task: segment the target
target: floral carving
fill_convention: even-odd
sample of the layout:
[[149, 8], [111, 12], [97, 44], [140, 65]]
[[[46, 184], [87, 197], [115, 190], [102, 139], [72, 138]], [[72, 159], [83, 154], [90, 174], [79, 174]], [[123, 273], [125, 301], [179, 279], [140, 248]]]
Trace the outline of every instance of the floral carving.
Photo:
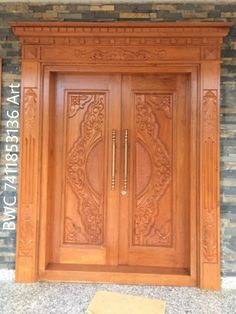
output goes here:
[[142, 49], [136, 50], [138, 49], [130, 50], [125, 49], [117, 47], [114, 49], [111, 48], [107, 49], [83, 50], [75, 49], [75, 56], [81, 59], [86, 59], [92, 61], [143, 61], [153, 59], [161, 59], [165, 57], [167, 53], [165, 50], [158, 50], [152, 51]]
[[217, 259], [218, 257], [217, 253], [218, 249], [217, 236], [217, 201], [216, 197], [217, 193], [217, 184], [215, 179], [216, 177], [212, 175], [217, 171], [218, 172], [217, 160], [216, 137], [216, 132], [218, 125], [218, 99], [216, 90], [205, 90], [203, 98], [203, 140], [204, 138], [203, 147], [203, 172], [204, 174], [203, 189], [203, 251], [204, 261], [210, 263], [217, 263]]
[[172, 117], [172, 99], [173, 99], [171, 94], [147, 94], [143, 96], [145, 97], [145, 102], [146, 103], [150, 105], [156, 110], [160, 110], [164, 112], [167, 118], [171, 119]]
[[158, 219], [160, 214], [159, 201], [164, 194], [171, 181], [172, 166], [171, 162], [171, 158], [168, 150], [162, 142], [159, 136], [159, 127], [154, 112], [155, 104], [159, 109], [168, 108], [170, 109], [164, 111], [170, 118], [172, 114], [172, 108], [171, 104], [167, 104], [166, 100], [162, 103], [156, 94], [155, 97], [148, 95], [140, 95], [136, 94], [135, 98], [136, 114], [136, 121], [137, 137], [148, 146], [149, 153], [152, 158], [153, 169], [151, 179], [148, 186], [149, 191], [148, 194], [140, 195], [137, 196], [137, 205], [134, 217], [134, 245], [166, 245], [170, 244], [171, 236], [171, 223], [169, 220], [160, 225]]
[[26, 128], [27, 128], [31, 129], [34, 125], [36, 117], [37, 111], [37, 98], [36, 89], [32, 88], [25, 88], [24, 91], [23, 99], [24, 101], [24, 110], [25, 124]]
[[205, 139], [210, 138], [214, 139], [215, 138], [216, 128], [218, 121], [217, 111], [218, 101], [217, 97], [216, 92], [215, 90], [206, 90], [203, 99], [203, 113], [204, 117], [203, 121], [204, 125], [204, 137]]
[[[78, 111], [81, 106], [86, 106], [87, 110], [81, 125], [81, 135], [75, 142], [71, 148], [68, 155], [67, 178], [71, 188], [78, 200], [78, 222], [79, 220], [81, 225], [75, 224], [68, 216], [66, 220], [65, 237], [66, 241], [84, 244], [101, 244], [103, 240], [103, 216], [102, 212], [103, 208], [102, 200], [102, 196], [95, 193], [90, 187], [88, 181], [86, 179], [85, 166], [87, 154], [91, 149], [102, 137], [104, 126], [104, 118], [105, 94], [94, 94], [82, 95], [78, 94], [78, 99], [82, 99], [82, 103], [76, 103], [74, 106], [73, 116], [75, 116], [75, 111]], [[70, 102], [68, 107], [71, 107]]]
[[91, 102], [93, 99], [94, 95], [90, 95], [83, 93], [79, 94], [77, 93], [75, 94], [70, 94], [69, 97], [70, 98], [68, 104], [69, 102], [68, 111], [68, 117], [71, 118], [75, 116], [79, 110], [80, 110], [84, 109], [87, 104], [91, 103]]
[[217, 261], [217, 225], [216, 218], [212, 210], [206, 210], [204, 216], [203, 240], [203, 249], [204, 261], [210, 263], [218, 262]]
[[31, 213], [31, 208], [30, 208], [26, 206], [26, 207], [23, 208], [23, 212], [21, 222], [19, 233], [19, 245], [18, 250], [19, 248], [19, 254], [17, 254], [21, 257], [29, 257], [33, 256], [33, 225]]

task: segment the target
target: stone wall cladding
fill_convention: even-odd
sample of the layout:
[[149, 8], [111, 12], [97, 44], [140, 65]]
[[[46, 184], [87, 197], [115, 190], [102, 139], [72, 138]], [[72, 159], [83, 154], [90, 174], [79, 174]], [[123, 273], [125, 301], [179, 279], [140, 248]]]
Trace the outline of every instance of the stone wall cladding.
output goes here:
[[[158, 22], [179, 21], [227, 21], [236, 22], [236, 4], [220, 4], [206, 3], [202, 4], [184, 3], [173, 4], [167, 3], [154, 3], [130, 4], [126, 3], [98, 5], [92, 4], [67, 4], [55, 3], [51, 4], [21, 3], [1, 3], [0, 8], [0, 55], [3, 59], [3, 80], [2, 103], [1, 138], [0, 148], [4, 149], [7, 104], [6, 99], [9, 95], [8, 85], [12, 82], [20, 82], [20, 46], [18, 41], [11, 32], [9, 25], [9, 21], [154, 21]], [[231, 29], [230, 35], [225, 40], [222, 51], [223, 61], [221, 71], [221, 193], [222, 272], [222, 276], [236, 276], [236, 26]], [[15, 253], [15, 232], [2, 231], [2, 214], [3, 208], [2, 194], [0, 194], [0, 268], [14, 269]], [[4, 161], [2, 155], [0, 167], [2, 173], [4, 169]], [[2, 192], [4, 182], [1, 178], [0, 185]]]

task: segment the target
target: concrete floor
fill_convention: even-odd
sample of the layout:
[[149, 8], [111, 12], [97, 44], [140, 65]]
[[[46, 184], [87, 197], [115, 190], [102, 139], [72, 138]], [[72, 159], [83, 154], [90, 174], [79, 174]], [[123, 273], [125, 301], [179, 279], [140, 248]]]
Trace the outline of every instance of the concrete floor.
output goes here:
[[223, 290], [220, 292], [211, 292], [193, 288], [158, 287], [150, 286], [135, 286], [119, 285], [97, 284], [54, 283], [17, 284], [9, 282], [0, 282], [0, 314], [47, 314], [51, 313], [62, 314], [66, 313], [73, 314], [84, 313], [93, 296], [97, 290], [113, 291], [123, 293], [165, 300], [166, 302], [166, 313], [169, 314], [226, 314], [236, 314], [236, 290]]

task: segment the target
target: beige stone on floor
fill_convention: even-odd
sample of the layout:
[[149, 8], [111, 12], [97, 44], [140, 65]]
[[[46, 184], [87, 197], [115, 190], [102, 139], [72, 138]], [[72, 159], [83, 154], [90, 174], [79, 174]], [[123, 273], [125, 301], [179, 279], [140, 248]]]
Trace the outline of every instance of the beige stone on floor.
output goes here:
[[97, 291], [92, 301], [87, 310], [86, 314], [129, 314], [144, 314], [142, 313], [151, 314], [165, 314], [165, 302], [160, 300], [152, 299], [129, 295], [117, 293], [102, 291]]

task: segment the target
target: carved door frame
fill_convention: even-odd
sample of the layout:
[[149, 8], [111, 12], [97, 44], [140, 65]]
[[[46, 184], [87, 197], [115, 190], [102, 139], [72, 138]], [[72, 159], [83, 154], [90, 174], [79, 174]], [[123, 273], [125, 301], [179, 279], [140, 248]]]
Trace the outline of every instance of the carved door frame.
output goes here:
[[[16, 272], [16, 281], [21, 282], [36, 282], [39, 278], [63, 280], [73, 280], [73, 275], [68, 271], [63, 273], [57, 272], [52, 277], [40, 276], [42, 271], [39, 267], [39, 244], [42, 239], [42, 220], [45, 207], [45, 166], [42, 162], [42, 154], [47, 153], [47, 148], [43, 146], [43, 138], [42, 127], [47, 114], [44, 110], [45, 100], [42, 95], [49, 95], [50, 81], [44, 75], [46, 71], [59, 71], [63, 68], [73, 71], [84, 69], [87, 73], [95, 70], [101, 72], [110, 70], [120, 72], [152, 72], [189, 73], [196, 88], [196, 94], [192, 91], [191, 106], [196, 105], [196, 118], [191, 128], [192, 132], [196, 132], [197, 139], [195, 144], [197, 148], [196, 158], [197, 168], [196, 189], [197, 197], [191, 201], [196, 205], [196, 213], [192, 213], [195, 224], [191, 225], [191, 229], [196, 235], [192, 248], [194, 258], [190, 260], [196, 270], [195, 281], [190, 280], [194, 274], [189, 274], [189, 280], [179, 278], [175, 275], [156, 274], [153, 281], [148, 280], [149, 274], [138, 277], [138, 282], [152, 284], [196, 285], [202, 288], [209, 288], [218, 289], [220, 285], [220, 220], [219, 197], [219, 110], [220, 88], [220, 49], [223, 38], [227, 34], [232, 23], [50, 23], [12, 22], [13, 31], [20, 38], [22, 46], [22, 98], [19, 196], [17, 235]], [[120, 274], [116, 274], [116, 282], [126, 282]], [[97, 275], [94, 280], [101, 281], [108, 281], [108, 277], [101, 277]], [[79, 280], [88, 279], [90, 274], [78, 276]]]

